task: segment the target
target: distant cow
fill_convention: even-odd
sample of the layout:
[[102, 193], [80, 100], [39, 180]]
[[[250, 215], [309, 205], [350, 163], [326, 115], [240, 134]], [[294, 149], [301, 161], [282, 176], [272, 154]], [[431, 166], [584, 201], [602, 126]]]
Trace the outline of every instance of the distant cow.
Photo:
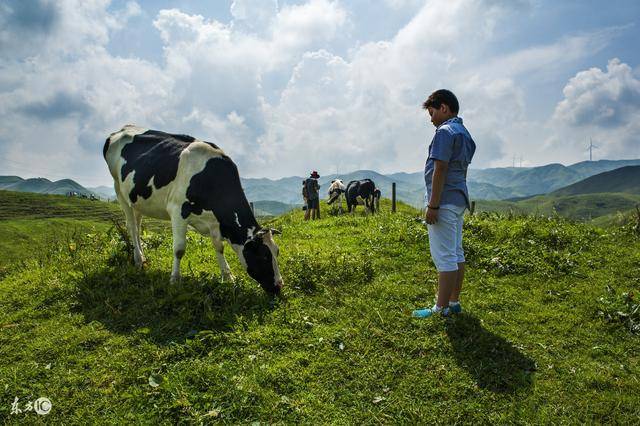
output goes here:
[[334, 179], [336, 180], [332, 180], [331, 184], [328, 190], [329, 199], [327, 203], [330, 205], [337, 201], [338, 205], [339, 212], [342, 213], [342, 203], [343, 193], [345, 192], [346, 188], [342, 180], [338, 179]]
[[347, 203], [347, 209], [350, 213], [354, 211], [357, 205], [365, 205], [365, 208], [373, 213], [375, 212], [374, 194], [376, 190], [374, 182], [370, 179], [364, 179], [351, 181], [347, 184], [345, 195]]
[[236, 165], [217, 145], [185, 135], [171, 134], [127, 125], [121, 130], [111, 134], [104, 145], [103, 153], [114, 182], [117, 197], [126, 217], [127, 226], [134, 244], [134, 261], [139, 268], [145, 261], [140, 240], [140, 224], [143, 216], [170, 220], [172, 226], [174, 259], [170, 282], [180, 279], [180, 262], [185, 252], [187, 225], [192, 226], [198, 232], [211, 238], [215, 249], [223, 280], [233, 280], [230, 268], [223, 254], [223, 240], [228, 240], [249, 276], [254, 279], [269, 293], [279, 293], [283, 283], [277, 260], [279, 250], [272, 237], [276, 230], [259, 227], [243, 191]]

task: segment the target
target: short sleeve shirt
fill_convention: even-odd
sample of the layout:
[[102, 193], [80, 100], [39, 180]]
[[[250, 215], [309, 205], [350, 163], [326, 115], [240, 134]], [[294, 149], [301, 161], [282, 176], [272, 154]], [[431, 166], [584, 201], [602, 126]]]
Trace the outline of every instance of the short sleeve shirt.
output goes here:
[[435, 167], [435, 160], [447, 161], [449, 165], [441, 197], [440, 204], [453, 204], [459, 206], [470, 207], [468, 191], [466, 183], [467, 170], [475, 152], [476, 146], [471, 136], [463, 124], [462, 117], [453, 117], [443, 123], [438, 127], [430, 145], [424, 173], [426, 187], [425, 200], [425, 206], [431, 197], [433, 175]]

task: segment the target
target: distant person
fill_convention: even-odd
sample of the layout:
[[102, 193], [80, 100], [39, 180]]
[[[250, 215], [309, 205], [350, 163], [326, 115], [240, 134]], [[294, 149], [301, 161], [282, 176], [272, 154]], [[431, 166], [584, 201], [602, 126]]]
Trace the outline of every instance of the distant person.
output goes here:
[[468, 166], [476, 150], [476, 146], [471, 136], [463, 124], [462, 118], [458, 117], [459, 103], [456, 97], [451, 91], [442, 89], [433, 92], [423, 104], [423, 108], [428, 111], [431, 123], [437, 128], [429, 148], [424, 174], [426, 187], [425, 199], [426, 203], [424, 216], [427, 224], [431, 256], [438, 272], [438, 285], [437, 300], [435, 306], [413, 311], [413, 317], [426, 318], [438, 313], [445, 315], [462, 312], [459, 298], [464, 278], [465, 261], [462, 242], [463, 215], [466, 208], [470, 208], [466, 179]]
[[317, 179], [321, 176], [314, 170], [310, 175], [310, 177], [303, 181], [303, 199], [304, 199], [306, 208], [305, 213], [304, 220], [309, 220], [310, 217], [313, 220], [320, 219], [319, 200], [319, 192], [320, 186]]

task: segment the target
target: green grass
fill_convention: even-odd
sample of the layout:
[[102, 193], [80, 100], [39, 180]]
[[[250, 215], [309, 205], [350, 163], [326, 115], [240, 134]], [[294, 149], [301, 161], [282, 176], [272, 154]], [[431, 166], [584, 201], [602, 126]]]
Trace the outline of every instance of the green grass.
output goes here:
[[[286, 285], [282, 299], [272, 301], [246, 275], [229, 249], [226, 255], [238, 279], [235, 284], [222, 283], [209, 239], [190, 233], [181, 284], [170, 287], [171, 241], [167, 230], [147, 231], [143, 237], [150, 266], [142, 272], [133, 268], [119, 235], [112, 230], [81, 233], [52, 245], [45, 258], [13, 264], [0, 277], [0, 420], [15, 422], [44, 420], [69, 424], [104, 423], [330, 423], [353, 424], [402, 423], [635, 423], [640, 415], [640, 386], [637, 294], [640, 287], [640, 252], [637, 233], [630, 227], [605, 230], [555, 217], [547, 218], [482, 213], [467, 219], [465, 230], [468, 270], [463, 296], [464, 314], [451, 319], [413, 320], [409, 311], [432, 303], [437, 277], [429, 257], [426, 230], [416, 219], [417, 211], [401, 204], [398, 214], [390, 214], [388, 202], [383, 200], [383, 213], [373, 216], [325, 216], [319, 221], [305, 223], [297, 210], [269, 222], [282, 231], [280, 263]], [[10, 415], [11, 402], [33, 400], [41, 396], [51, 398], [54, 410], [44, 419], [32, 413]]]

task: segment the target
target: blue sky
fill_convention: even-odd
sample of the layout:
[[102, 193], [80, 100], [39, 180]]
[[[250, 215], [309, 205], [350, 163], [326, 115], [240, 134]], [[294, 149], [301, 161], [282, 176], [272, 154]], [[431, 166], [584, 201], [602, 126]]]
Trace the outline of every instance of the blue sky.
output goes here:
[[463, 119], [479, 147], [472, 168], [510, 166], [515, 155], [525, 167], [555, 162], [570, 164], [587, 159], [589, 137], [599, 148], [593, 152], [596, 159], [640, 158], [640, 52], [636, 47], [640, 38], [640, 1], [612, 1], [605, 6], [597, 1], [483, 0], [446, 1], [442, 0], [299, 0], [171, 1], [87, 0], [11, 0], [0, 5], [0, 175], [72, 177], [87, 186], [111, 183], [100, 152], [106, 135], [128, 123], [171, 132], [187, 133], [217, 143], [236, 161], [243, 177], [275, 177], [306, 174], [312, 168], [325, 173], [370, 168], [382, 172], [421, 170], [433, 129], [419, 105], [432, 90], [447, 86], [459, 95]]

